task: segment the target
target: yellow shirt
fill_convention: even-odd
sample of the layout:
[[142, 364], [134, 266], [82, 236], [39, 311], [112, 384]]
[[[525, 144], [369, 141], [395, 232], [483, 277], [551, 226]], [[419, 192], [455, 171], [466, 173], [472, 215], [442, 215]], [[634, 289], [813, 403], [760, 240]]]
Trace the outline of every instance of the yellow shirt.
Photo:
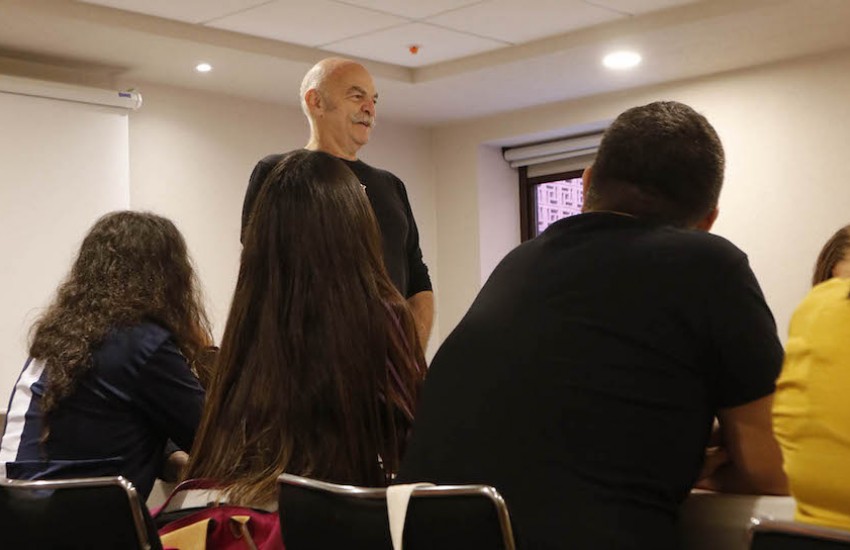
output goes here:
[[794, 313], [790, 325], [784, 366], [777, 384], [773, 413], [774, 432], [782, 449], [785, 471], [789, 479], [791, 492], [797, 502], [796, 517], [798, 521], [850, 530], [850, 297], [850, 279], [832, 279], [813, 288]]

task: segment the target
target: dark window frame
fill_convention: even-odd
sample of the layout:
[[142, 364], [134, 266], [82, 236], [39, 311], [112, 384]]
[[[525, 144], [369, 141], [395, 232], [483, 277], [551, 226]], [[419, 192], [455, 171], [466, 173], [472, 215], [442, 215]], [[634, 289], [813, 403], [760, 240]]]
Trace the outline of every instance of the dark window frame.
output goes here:
[[519, 175], [521, 243], [536, 236], [537, 218], [536, 189], [538, 185], [558, 181], [580, 178], [583, 174], [584, 169], [580, 169], [539, 176], [528, 177], [528, 166], [521, 166], [518, 170]]

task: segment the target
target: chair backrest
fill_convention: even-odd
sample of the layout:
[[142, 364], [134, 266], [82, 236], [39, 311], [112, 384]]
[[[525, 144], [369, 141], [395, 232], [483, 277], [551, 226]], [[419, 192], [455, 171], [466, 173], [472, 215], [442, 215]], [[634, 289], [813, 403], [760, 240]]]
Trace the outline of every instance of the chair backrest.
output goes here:
[[[284, 473], [279, 479], [279, 509], [283, 539], [287, 550], [303, 550], [335, 548], [350, 550], [392, 550], [387, 511], [386, 488], [366, 488], [322, 482]], [[507, 506], [495, 488], [482, 485], [416, 487], [410, 498], [405, 524], [403, 542], [405, 550], [439, 549], [447, 550], [476, 548], [482, 550], [516, 550]]]
[[155, 529], [131, 482], [122, 477], [103, 477], [60, 480], [30, 481], [0, 479], [0, 538], [3, 548], [31, 549], [125, 549], [156, 550], [161, 548]]
[[779, 521], [760, 518], [752, 518], [750, 529], [750, 550], [843, 550], [850, 549], [850, 531], [835, 529], [788, 521]]

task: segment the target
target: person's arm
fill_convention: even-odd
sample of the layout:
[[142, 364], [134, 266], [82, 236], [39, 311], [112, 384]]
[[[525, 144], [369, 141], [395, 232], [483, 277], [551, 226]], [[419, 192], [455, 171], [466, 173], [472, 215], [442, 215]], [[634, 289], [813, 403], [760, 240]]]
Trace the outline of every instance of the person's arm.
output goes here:
[[432, 288], [432, 284], [427, 266], [424, 262], [420, 245], [418, 229], [404, 184], [396, 177], [396, 183], [399, 194], [403, 201], [405, 214], [408, 221], [408, 234], [406, 246], [409, 283], [407, 301], [413, 315], [423, 354], [426, 350], [433, 324], [434, 310], [434, 294]]
[[434, 296], [432, 291], [421, 291], [408, 298], [407, 301], [412, 313], [423, 352], [426, 350], [433, 324], [434, 308]]
[[167, 454], [162, 467], [161, 480], [168, 482], [179, 482], [183, 477], [185, 469], [188, 464], [189, 454], [181, 450], [177, 450]]
[[718, 416], [723, 453], [725, 457], [724, 462], [709, 475], [697, 483], [697, 488], [730, 493], [788, 495], [787, 479], [782, 468], [782, 457], [780, 449], [772, 431], [772, 413], [773, 393], [754, 401], [742, 405], [718, 410]]
[[172, 440], [180, 450], [187, 451], [191, 449], [202, 412], [205, 392], [174, 342], [169, 338], [153, 353], [146, 363], [140, 367], [135, 395], [136, 406], [143, 412], [160, 434]]
[[269, 156], [259, 161], [255, 166], [250, 176], [243, 203], [241, 222], [240, 242], [244, 242], [245, 232], [248, 224], [250, 220], [254, 205], [261, 189], [262, 185], [274, 166], [274, 160], [278, 158]]
[[781, 452], [773, 436], [771, 409], [776, 379], [782, 366], [783, 350], [777, 335], [775, 322], [759, 285], [744, 254], [721, 240], [715, 240], [716, 255], [712, 260], [714, 271], [710, 281], [701, 291], [709, 344], [702, 353], [709, 368], [707, 381], [711, 390], [711, 401], [716, 404], [716, 437], [709, 441], [706, 457], [697, 487], [716, 491], [755, 494], [787, 494], [787, 484], [782, 467]]

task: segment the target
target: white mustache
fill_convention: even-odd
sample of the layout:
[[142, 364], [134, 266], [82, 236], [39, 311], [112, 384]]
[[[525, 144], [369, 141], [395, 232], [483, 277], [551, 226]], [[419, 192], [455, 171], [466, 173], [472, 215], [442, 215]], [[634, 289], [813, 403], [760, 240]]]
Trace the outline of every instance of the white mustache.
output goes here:
[[374, 128], [376, 125], [376, 121], [375, 117], [370, 116], [366, 115], [353, 115], [350, 120], [354, 123], [367, 123], [370, 128]]

